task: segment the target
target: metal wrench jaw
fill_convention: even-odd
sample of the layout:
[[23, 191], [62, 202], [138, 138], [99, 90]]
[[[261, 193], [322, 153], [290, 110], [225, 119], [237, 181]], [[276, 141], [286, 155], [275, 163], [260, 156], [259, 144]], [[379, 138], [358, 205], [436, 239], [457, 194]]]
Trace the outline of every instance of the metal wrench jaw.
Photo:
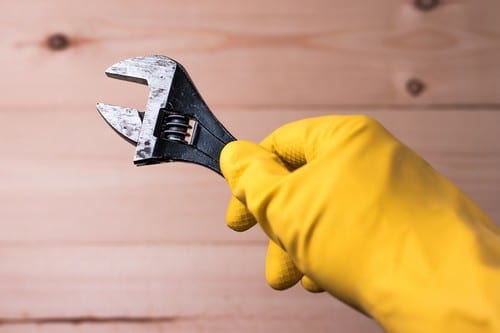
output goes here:
[[132, 58], [122, 61], [107, 69], [106, 73], [109, 77], [149, 85], [149, 91], [148, 101], [144, 114], [134, 109], [102, 103], [97, 103], [97, 109], [109, 125], [121, 136], [128, 141], [136, 145], [134, 160], [135, 165], [146, 165], [174, 161], [183, 161], [203, 165], [221, 174], [219, 163], [220, 152], [227, 143], [236, 140], [213, 115], [197, 90], [183, 66], [168, 57], [158, 55]]
[[131, 108], [102, 103], [97, 103], [97, 109], [106, 122], [124, 139], [135, 146], [137, 145], [142, 124], [142, 118], [144, 114], [138, 110]]

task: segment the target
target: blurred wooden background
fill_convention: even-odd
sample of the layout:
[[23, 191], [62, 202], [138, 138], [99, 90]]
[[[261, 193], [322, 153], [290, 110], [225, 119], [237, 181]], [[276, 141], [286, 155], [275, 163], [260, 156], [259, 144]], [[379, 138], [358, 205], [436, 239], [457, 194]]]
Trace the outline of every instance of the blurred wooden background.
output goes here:
[[476, 200], [496, 221], [500, 221], [500, 41], [499, 0], [378, 0], [276, 0], [230, 1], [226, 0], [72, 1], [7, 0], [0, 2], [0, 135], [3, 141], [0, 174], [0, 332], [340, 332], [381, 332], [375, 323], [325, 295], [310, 295], [298, 287], [278, 293], [266, 286], [264, 278], [265, 236], [257, 229], [240, 235], [225, 227], [224, 216], [229, 192], [222, 178], [203, 168], [182, 163], [139, 168], [132, 166], [133, 149], [107, 127], [94, 108], [97, 101], [144, 108], [147, 87], [107, 79], [103, 72], [110, 64], [135, 55], [165, 54], [183, 63], [214, 112], [237, 137], [257, 141], [283, 123], [310, 116], [339, 113], [367, 114], [376, 118]]

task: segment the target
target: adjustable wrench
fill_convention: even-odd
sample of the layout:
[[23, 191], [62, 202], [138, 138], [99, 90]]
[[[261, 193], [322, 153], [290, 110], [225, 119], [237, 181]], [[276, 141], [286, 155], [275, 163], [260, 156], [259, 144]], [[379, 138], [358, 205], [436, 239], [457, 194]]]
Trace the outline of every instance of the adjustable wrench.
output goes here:
[[136, 146], [134, 164], [139, 166], [174, 161], [181, 161], [195, 163], [207, 167], [220, 174], [219, 158], [223, 147], [230, 142], [236, 140], [213, 115], [197, 90], [183, 66], [177, 62], [165, 56], [155, 55], [127, 59], [109, 67], [105, 72], [107, 76], [121, 80], [130, 81], [147, 85], [149, 89], [148, 101], [144, 112], [131, 108], [101, 103], [97, 103], [97, 110], [111, 127], [126, 140]]

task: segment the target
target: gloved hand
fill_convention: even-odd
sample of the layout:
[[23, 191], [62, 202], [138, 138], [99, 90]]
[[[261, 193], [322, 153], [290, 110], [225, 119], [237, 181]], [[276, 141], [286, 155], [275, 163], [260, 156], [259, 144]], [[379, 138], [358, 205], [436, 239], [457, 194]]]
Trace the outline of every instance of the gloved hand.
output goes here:
[[271, 285], [279, 289], [291, 286], [304, 275], [303, 284], [308, 289], [323, 289], [344, 302], [374, 318], [389, 332], [500, 332], [500, 230], [470, 199], [415, 153], [396, 139], [375, 120], [363, 116], [329, 116], [303, 120], [286, 125], [274, 132], [259, 145], [236, 140], [225, 147], [221, 155], [221, 168], [234, 196], [229, 206], [227, 217], [229, 226], [240, 231], [248, 229], [257, 221], [271, 240], [267, 257], [266, 275]]

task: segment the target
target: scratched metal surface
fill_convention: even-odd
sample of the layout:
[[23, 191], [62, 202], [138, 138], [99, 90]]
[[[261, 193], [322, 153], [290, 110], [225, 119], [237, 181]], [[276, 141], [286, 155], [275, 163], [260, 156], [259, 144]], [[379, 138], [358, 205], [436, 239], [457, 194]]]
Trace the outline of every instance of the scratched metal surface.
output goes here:
[[99, 112], [110, 126], [114, 130], [128, 141], [135, 145], [137, 144], [142, 124], [139, 114], [140, 111], [136, 109], [101, 103], [97, 103], [97, 109]]
[[149, 159], [153, 157], [153, 149], [156, 143], [156, 138], [153, 134], [160, 109], [165, 107], [175, 71], [177, 66], [176, 62], [165, 56], [157, 55], [155, 56], [140, 56], [120, 61], [119, 63], [113, 65], [105, 71], [108, 76], [122, 80], [140, 83], [148, 85], [149, 90], [148, 101], [146, 106], [141, 128], [137, 142], [134, 160], [136, 162]]

